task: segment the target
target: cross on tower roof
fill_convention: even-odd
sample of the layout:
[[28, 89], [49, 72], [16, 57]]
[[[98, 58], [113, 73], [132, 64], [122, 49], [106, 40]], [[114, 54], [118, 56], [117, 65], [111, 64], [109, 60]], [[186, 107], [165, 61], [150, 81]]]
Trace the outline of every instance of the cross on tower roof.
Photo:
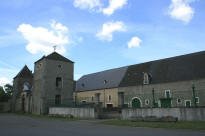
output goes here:
[[56, 50], [57, 45], [54, 45], [53, 47], [54, 49], [54, 53]]

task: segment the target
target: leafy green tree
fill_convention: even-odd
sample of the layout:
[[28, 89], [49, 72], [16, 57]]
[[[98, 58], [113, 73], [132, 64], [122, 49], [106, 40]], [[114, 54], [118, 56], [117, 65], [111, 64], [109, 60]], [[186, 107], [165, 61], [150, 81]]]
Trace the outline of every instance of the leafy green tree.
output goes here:
[[7, 85], [4, 85], [5, 91], [7, 94], [11, 96], [13, 92], [13, 86], [9, 84], [5, 84]]
[[[5, 102], [9, 100], [11, 98], [11, 94], [9, 93], [7, 93], [5, 92], [3, 87], [1, 85], [0, 87], [0, 100], [1, 102]], [[7, 89], [8, 89], [8, 88], [7, 87]]]

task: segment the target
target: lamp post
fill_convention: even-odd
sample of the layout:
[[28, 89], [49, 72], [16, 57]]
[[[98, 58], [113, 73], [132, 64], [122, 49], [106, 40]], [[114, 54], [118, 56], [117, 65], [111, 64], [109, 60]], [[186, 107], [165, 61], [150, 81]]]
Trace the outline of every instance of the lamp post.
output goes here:
[[193, 83], [192, 87], [193, 97], [194, 106], [197, 107], [196, 98], [195, 89], [195, 85]]
[[155, 98], [154, 91], [154, 87], [152, 90], [152, 99], [153, 107], [155, 107]]

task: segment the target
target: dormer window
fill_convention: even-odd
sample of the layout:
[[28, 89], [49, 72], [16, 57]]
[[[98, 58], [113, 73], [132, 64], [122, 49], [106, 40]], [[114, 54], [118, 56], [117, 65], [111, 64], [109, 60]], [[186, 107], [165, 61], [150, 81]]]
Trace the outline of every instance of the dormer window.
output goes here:
[[104, 80], [104, 84], [107, 84], [107, 80]]
[[143, 84], [146, 84], [144, 85], [149, 84], [150, 84], [152, 80], [152, 78], [151, 74], [146, 73], [142, 73], [144, 74], [143, 77]]
[[144, 73], [143, 85], [144, 84], [149, 84], [149, 75], [146, 73]]

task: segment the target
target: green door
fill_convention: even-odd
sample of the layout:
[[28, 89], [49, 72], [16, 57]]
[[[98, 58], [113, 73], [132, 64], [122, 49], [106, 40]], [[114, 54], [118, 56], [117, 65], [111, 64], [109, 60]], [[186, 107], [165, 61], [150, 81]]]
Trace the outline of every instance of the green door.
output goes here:
[[191, 108], [191, 101], [186, 101], [185, 104], [185, 106], [189, 108], [190, 106]]
[[140, 108], [141, 107], [141, 103], [139, 99], [138, 98], [134, 98], [132, 101], [132, 107], [136, 108]]
[[161, 107], [163, 108], [167, 108], [171, 107], [171, 99], [161, 99]]

